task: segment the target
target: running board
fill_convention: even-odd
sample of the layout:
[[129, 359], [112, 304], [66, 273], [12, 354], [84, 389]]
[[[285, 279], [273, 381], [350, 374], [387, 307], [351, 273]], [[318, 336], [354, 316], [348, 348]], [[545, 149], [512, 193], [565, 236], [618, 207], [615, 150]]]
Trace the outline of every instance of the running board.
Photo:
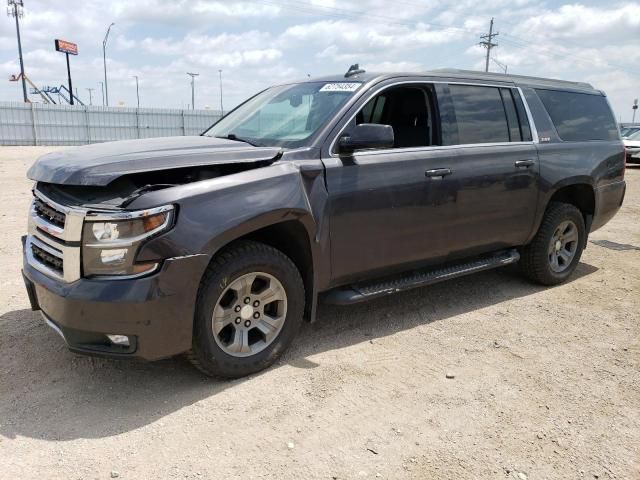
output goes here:
[[394, 278], [388, 278], [382, 281], [367, 282], [338, 288], [330, 291], [324, 297], [324, 302], [341, 306], [360, 302], [402, 291], [425, 286], [474, 273], [512, 264], [519, 261], [520, 255], [516, 249], [510, 250], [497, 252], [490, 256], [483, 257], [470, 261], [433, 269], [419, 270], [414, 270]]

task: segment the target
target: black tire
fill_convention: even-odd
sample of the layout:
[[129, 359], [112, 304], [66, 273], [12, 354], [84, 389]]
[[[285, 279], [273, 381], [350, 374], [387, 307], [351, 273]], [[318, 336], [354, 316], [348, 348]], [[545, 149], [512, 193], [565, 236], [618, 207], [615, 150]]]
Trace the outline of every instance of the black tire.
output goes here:
[[[576, 269], [586, 244], [586, 232], [583, 215], [580, 210], [573, 205], [559, 202], [551, 202], [548, 206], [538, 232], [530, 244], [523, 248], [520, 263], [523, 272], [533, 282], [547, 286], [557, 285], [566, 281]], [[569, 264], [561, 272], [557, 272], [552, 269], [549, 257], [549, 248], [553, 235], [561, 224], [567, 221], [574, 222], [578, 232], [577, 249]]]
[[[218, 254], [212, 261], [203, 277], [198, 294], [194, 324], [192, 347], [186, 356], [194, 366], [207, 375], [226, 378], [239, 378], [262, 370], [273, 364], [292, 342], [301, 325], [303, 317], [305, 297], [304, 285], [300, 273], [292, 261], [280, 251], [265, 244], [249, 241], [242, 241]], [[283, 326], [278, 335], [269, 346], [254, 355], [243, 357], [235, 357], [225, 352], [215, 340], [211, 322], [214, 307], [227, 286], [243, 275], [257, 271], [267, 273], [275, 277], [282, 285], [286, 293], [287, 309]]]

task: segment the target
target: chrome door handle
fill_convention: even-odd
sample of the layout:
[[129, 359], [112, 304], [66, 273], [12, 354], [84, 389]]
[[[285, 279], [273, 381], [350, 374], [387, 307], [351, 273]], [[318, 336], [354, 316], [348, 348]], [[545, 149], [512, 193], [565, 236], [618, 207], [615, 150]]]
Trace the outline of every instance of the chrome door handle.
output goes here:
[[430, 178], [439, 179], [443, 178], [445, 176], [452, 174], [452, 173], [451, 169], [447, 168], [441, 168], [437, 169], [433, 169], [425, 171], [425, 175]]
[[520, 168], [528, 168], [534, 165], [535, 162], [532, 160], [520, 160], [515, 162], [515, 167]]

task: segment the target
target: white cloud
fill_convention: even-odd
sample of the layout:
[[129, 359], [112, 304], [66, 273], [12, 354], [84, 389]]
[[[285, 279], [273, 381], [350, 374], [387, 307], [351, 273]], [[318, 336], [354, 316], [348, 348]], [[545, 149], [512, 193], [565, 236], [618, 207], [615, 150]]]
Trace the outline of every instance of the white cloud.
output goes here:
[[[478, 36], [486, 31], [489, 19], [495, 16], [499, 47], [493, 51], [494, 58], [509, 66], [509, 72], [587, 81], [607, 91], [615, 108], [624, 114], [640, 90], [640, 0], [596, 4], [579, 0], [563, 5], [557, 0], [396, 0], [152, 0], [67, 0], [63, 9], [48, 0], [28, 0], [22, 24], [26, 71], [40, 85], [66, 82], [65, 58], [53, 50], [54, 37], [78, 42], [80, 55], [71, 59], [74, 82], [80, 89], [97, 87], [102, 78], [102, 41], [109, 23], [114, 22], [107, 50], [110, 100], [135, 103], [134, 75], [139, 75], [142, 104], [175, 107], [190, 102], [189, 79], [184, 72], [194, 70], [201, 74], [196, 81], [197, 95], [202, 104], [219, 104], [218, 70], [222, 68], [227, 108], [268, 85], [306, 76], [344, 72], [350, 64], [359, 63], [369, 71], [420, 70], [443, 67], [484, 69], [485, 50], [478, 46]], [[18, 72], [14, 24], [12, 18], [0, 19], [0, 73], [5, 77]], [[0, 99], [19, 99], [19, 91], [12, 82], [0, 81]]]

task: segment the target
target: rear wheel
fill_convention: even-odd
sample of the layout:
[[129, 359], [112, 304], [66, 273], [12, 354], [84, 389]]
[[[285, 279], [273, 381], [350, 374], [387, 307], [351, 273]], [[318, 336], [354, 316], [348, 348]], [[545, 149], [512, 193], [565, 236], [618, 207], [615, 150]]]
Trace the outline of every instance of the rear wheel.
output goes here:
[[301, 325], [304, 307], [304, 287], [300, 274], [292, 261], [281, 252], [269, 246], [255, 242], [242, 242], [222, 253], [213, 261], [203, 279], [198, 298], [194, 328], [193, 346], [187, 356], [195, 366], [208, 375], [232, 378], [244, 376], [261, 370], [271, 365], [291, 343]]
[[552, 202], [548, 207], [541, 225], [533, 241], [522, 250], [521, 266], [526, 276], [535, 282], [545, 285], [554, 285], [564, 282], [573, 272], [578, 264], [586, 242], [586, 231], [582, 214], [574, 205], [557, 202]]

